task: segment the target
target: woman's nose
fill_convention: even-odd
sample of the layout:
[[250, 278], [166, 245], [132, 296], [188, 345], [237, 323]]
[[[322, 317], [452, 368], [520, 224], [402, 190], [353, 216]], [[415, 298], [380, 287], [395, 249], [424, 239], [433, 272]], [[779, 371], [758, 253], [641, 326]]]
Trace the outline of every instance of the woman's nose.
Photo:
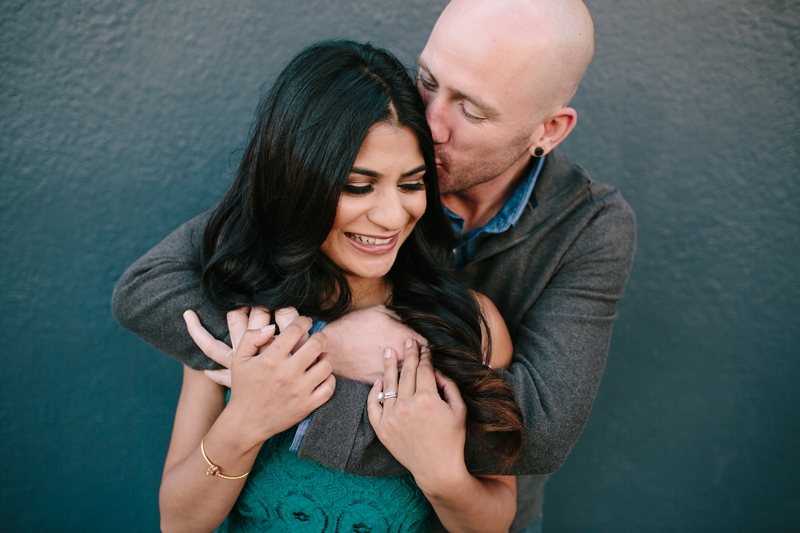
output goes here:
[[376, 196], [376, 202], [368, 214], [370, 221], [388, 230], [395, 231], [402, 229], [408, 221], [408, 214], [403, 204], [400, 191], [393, 187], [382, 194]]

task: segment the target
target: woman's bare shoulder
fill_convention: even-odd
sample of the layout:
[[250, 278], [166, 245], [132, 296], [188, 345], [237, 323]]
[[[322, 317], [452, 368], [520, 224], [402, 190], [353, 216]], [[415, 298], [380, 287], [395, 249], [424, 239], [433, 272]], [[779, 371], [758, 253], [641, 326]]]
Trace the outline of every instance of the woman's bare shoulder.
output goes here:
[[488, 364], [494, 368], [508, 368], [511, 363], [513, 352], [513, 345], [507, 328], [503, 318], [499, 311], [492, 301], [486, 296], [474, 291], [471, 291], [479, 306], [490, 330], [491, 346], [491, 352]]

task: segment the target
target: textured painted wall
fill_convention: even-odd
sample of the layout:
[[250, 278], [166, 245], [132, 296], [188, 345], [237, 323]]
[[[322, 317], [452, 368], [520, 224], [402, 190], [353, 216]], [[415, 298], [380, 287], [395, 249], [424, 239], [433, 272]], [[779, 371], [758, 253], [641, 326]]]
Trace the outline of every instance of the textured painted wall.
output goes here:
[[[114, 283], [125, 267], [183, 221], [214, 204], [226, 187], [262, 86], [299, 47], [326, 37], [348, 37], [388, 46], [410, 60], [418, 53], [445, 0], [210, 2], [8, 1], [0, 5], [0, 329], [4, 373], [0, 393], [0, 451], [5, 479], [0, 494], [3, 531], [145, 531], [158, 529], [156, 496], [180, 380], [179, 366], [118, 327], [109, 315], [109, 299]], [[800, 529], [800, 392], [800, 285], [799, 77], [800, 6], [796, 1], [732, 0], [645, 2], [629, 0], [586, 0], [597, 24], [597, 56], [574, 103], [580, 114], [579, 127], [563, 148], [598, 179], [618, 186], [639, 215], [639, 252], [616, 330], [605, 379], [585, 434], [548, 488], [545, 524], [554, 531], [787, 531]]]

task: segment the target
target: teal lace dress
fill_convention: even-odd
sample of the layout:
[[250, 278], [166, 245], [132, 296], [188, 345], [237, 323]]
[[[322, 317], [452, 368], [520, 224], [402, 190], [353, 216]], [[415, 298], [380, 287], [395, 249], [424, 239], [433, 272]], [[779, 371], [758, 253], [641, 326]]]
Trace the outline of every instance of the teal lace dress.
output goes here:
[[386, 533], [426, 532], [430, 530], [433, 509], [410, 475], [385, 478], [361, 477], [333, 470], [313, 461], [300, 458], [289, 450], [295, 430], [290, 430], [272, 438], [263, 445], [245, 485], [234, 507], [226, 520], [217, 531], [226, 533], [239, 532]]

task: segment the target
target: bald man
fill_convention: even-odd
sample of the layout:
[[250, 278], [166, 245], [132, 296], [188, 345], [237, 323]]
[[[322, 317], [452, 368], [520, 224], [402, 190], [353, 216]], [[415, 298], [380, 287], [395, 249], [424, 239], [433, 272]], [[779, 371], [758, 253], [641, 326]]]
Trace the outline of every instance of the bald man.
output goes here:
[[[567, 106], [591, 60], [594, 46], [593, 24], [587, 10], [580, 0], [454, 0], [444, 9], [419, 59], [418, 85], [427, 108], [427, 117], [434, 137], [442, 200], [461, 239], [454, 256], [455, 267], [496, 304], [506, 321], [515, 346], [514, 363], [505, 374], [525, 415], [527, 447], [512, 472], [518, 476], [518, 512], [511, 531], [539, 531], [543, 488], [548, 475], [560, 467], [586, 423], [606, 361], [613, 322], [633, 260], [635, 245], [635, 223], [632, 211], [615, 188], [591, 180], [584, 170], [554, 148], [575, 128], [577, 113]], [[354, 313], [326, 327], [330, 352], [335, 354], [338, 379], [334, 396], [301, 427], [299, 455], [360, 475], [396, 475], [404, 472], [375, 437], [365, 412], [368, 384], [382, 375], [381, 349], [403, 341], [409, 334], [377, 308]], [[201, 353], [187, 335], [180, 317], [185, 309], [196, 309], [204, 324], [218, 339], [226, 336], [227, 324], [199, 289], [197, 259], [204, 217], [186, 223], [126, 271], [115, 289], [113, 308], [116, 320], [151, 344], [194, 368], [213, 368], [213, 363]], [[494, 467], [488, 459], [472, 452], [467, 461], [474, 472], [492, 473]]]

